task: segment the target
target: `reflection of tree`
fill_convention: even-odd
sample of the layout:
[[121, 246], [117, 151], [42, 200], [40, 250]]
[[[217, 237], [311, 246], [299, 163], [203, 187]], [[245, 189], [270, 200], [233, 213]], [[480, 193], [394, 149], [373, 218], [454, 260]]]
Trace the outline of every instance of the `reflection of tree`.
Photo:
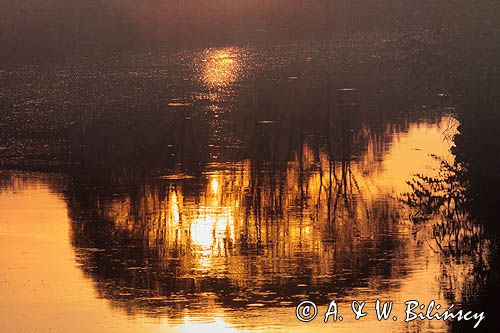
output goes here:
[[[94, 280], [100, 293], [132, 311], [147, 309], [152, 311], [165, 307], [173, 311], [193, 298], [199, 304], [216, 300], [232, 307], [253, 303], [294, 302], [307, 292], [324, 301], [332, 295], [342, 295], [357, 287], [389, 288], [388, 278], [404, 276], [409, 268], [389, 258], [406, 254], [407, 244], [396, 236], [398, 218], [396, 202], [373, 186], [372, 178], [389, 146], [395, 131], [406, 131], [411, 123], [391, 116], [393, 110], [378, 110], [368, 106], [364, 99], [387, 98], [378, 94], [366, 96], [354, 90], [344, 89], [334, 92], [308, 88], [309, 80], [257, 85], [263, 90], [238, 92], [239, 112], [206, 119], [182, 108], [168, 114], [164, 119], [175, 119], [174, 127], [167, 121], [152, 121], [162, 113], [155, 113], [145, 118], [151, 131], [145, 137], [153, 142], [166, 136], [174, 157], [164, 157], [156, 144], [136, 149], [132, 139], [139, 137], [134, 131], [123, 142], [125, 160], [116, 159], [113, 152], [103, 158], [101, 168], [89, 160], [88, 175], [75, 174], [66, 192], [72, 223], [73, 242], [78, 251], [83, 270]], [[208, 148], [199, 146], [208, 137], [210, 143], [221, 148], [217, 163], [208, 163]], [[155, 168], [164, 165], [174, 173], [161, 180], [150, 175]], [[235, 155], [233, 150], [225, 148], [237, 137], [242, 143]], [[207, 135], [215, 128], [222, 131], [218, 136]], [[114, 143], [114, 139], [107, 139], [103, 130], [102, 141]], [[160, 132], [164, 125], [169, 127], [168, 135]], [[141, 157], [137, 164], [130, 164], [136, 155]], [[314, 104], [314, 118], [307, 112]], [[193, 179], [182, 177], [183, 174], [198, 176]], [[127, 115], [120, 121], [129, 122]], [[380, 116], [388, 119], [375, 121]], [[189, 137], [194, 132], [198, 137]]]
[[415, 218], [420, 219], [430, 218], [430, 215], [437, 212], [442, 214], [445, 219], [450, 220], [454, 219], [460, 221], [465, 220], [465, 209], [468, 199], [465, 192], [463, 169], [460, 165], [451, 165], [442, 159], [441, 164], [441, 169], [436, 177], [429, 177], [422, 174], [417, 174], [408, 184], [411, 188], [412, 192], [406, 193], [404, 201], [412, 208], [416, 209]]
[[[72, 221], [73, 243], [78, 250], [83, 269], [96, 283], [102, 295], [131, 310], [170, 307], [175, 300], [183, 304], [193, 297], [200, 303], [213, 298], [233, 308], [251, 303], [272, 304], [297, 301], [305, 292], [326, 301], [331, 294], [342, 295], [357, 287], [380, 283], [379, 288], [388, 288], [387, 278], [404, 275], [407, 269], [381, 257], [398, 256], [405, 252], [405, 242], [389, 236], [397, 226], [393, 203], [382, 195], [374, 199], [368, 192], [366, 178], [354, 164], [331, 161], [324, 150], [316, 155], [307, 143], [283, 169], [267, 163], [253, 165], [252, 161], [213, 165], [202, 182], [191, 180], [178, 180], [146, 182], [131, 191], [115, 196], [79, 188], [76, 184], [68, 189], [67, 195]], [[170, 311], [180, 306], [176, 304]]]
[[[478, 282], [470, 285], [481, 289], [465, 292], [463, 299], [465, 306], [486, 309], [496, 304], [498, 291], [496, 284], [499, 276], [498, 225], [497, 221], [498, 191], [500, 176], [498, 149], [500, 116], [499, 46], [499, 5], [497, 1], [472, 2], [459, 0], [452, 2], [429, 2], [435, 10], [429, 12], [428, 31], [417, 38], [419, 43], [407, 43], [414, 48], [411, 57], [417, 77], [427, 88], [436, 91], [445, 91], [457, 107], [458, 118], [461, 123], [458, 134], [454, 139], [456, 146], [453, 150], [458, 165], [451, 167], [444, 165], [443, 170], [446, 174], [439, 180], [421, 178], [414, 183], [415, 193], [419, 198], [411, 198], [418, 207], [420, 198], [424, 199], [422, 211], [445, 210], [441, 214], [443, 221], [438, 227], [437, 235], [443, 235], [440, 241], [448, 253], [462, 260], [469, 260], [474, 263], [472, 273]], [[488, 320], [482, 329], [495, 331], [497, 318]]]
[[412, 212], [411, 219], [417, 227], [421, 229], [428, 225], [432, 227], [432, 236], [433, 242], [429, 242], [429, 246], [442, 255], [443, 271], [441, 278], [447, 292], [446, 296], [453, 302], [462, 302], [469, 304], [476, 302], [487, 281], [491, 262], [491, 236], [486, 233], [485, 229], [470, 212], [471, 198], [469, 190], [470, 182], [466, 168], [463, 164], [450, 164], [442, 159], [439, 174], [435, 177], [430, 177], [420, 174], [407, 183], [411, 186], [411, 192], [404, 194], [402, 199], [410, 208]]

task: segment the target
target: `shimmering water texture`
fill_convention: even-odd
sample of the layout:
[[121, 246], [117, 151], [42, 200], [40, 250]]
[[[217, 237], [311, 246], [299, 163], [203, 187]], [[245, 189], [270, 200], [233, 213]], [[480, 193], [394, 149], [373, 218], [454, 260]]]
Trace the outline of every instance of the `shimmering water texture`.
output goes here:
[[[474, 278], [475, 261], [465, 249], [481, 245], [481, 256], [487, 259], [489, 243], [478, 226], [465, 221], [449, 233], [440, 215], [416, 207], [415, 174], [438, 177], [446, 163], [454, 163], [450, 149], [459, 123], [443, 95], [418, 95], [402, 78], [402, 72], [358, 60], [352, 44], [319, 44], [205, 48], [166, 54], [111, 56], [100, 64], [84, 58], [81, 65], [11, 68], [1, 73], [4, 95], [0, 184], [0, 332], [240, 332], [249, 331], [318, 332], [335, 330], [345, 332], [447, 332], [450, 327], [446, 321], [403, 322], [405, 300], [458, 304], [477, 282]], [[294, 308], [303, 300], [312, 300], [323, 310], [331, 300], [338, 300], [343, 322], [324, 324], [321, 317], [307, 324], [297, 321]], [[350, 310], [351, 300], [367, 301], [371, 310], [376, 299], [392, 300], [399, 320], [377, 321], [373, 310], [364, 318], [355, 322]], [[442, 254], [457, 244], [464, 250], [460, 258]], [[384, 48], [372, 47], [375, 54]]]

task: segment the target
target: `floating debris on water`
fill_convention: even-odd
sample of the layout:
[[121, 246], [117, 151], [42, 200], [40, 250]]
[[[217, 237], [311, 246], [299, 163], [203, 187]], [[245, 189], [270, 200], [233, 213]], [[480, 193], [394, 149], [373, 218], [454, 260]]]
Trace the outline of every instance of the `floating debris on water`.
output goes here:
[[190, 179], [194, 179], [195, 177], [193, 176], [181, 173], [179, 174], [167, 175], [161, 176], [158, 178], [165, 180], [177, 180]]
[[173, 101], [168, 104], [169, 107], [187, 107], [192, 106], [192, 103], [188, 102], [181, 102]]
[[355, 92], [359, 90], [355, 88], [340, 88], [342, 89], [337, 89], [337, 92]]
[[252, 304], [248, 304], [247, 307], [263, 307], [266, 305], [262, 303], [250, 303]]

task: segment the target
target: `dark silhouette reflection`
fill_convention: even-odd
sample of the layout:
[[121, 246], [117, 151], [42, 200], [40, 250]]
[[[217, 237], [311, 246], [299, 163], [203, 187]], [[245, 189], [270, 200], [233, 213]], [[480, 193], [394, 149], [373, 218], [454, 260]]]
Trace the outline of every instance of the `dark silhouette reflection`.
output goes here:
[[[406, 222], [406, 210], [395, 197], [396, 180], [386, 179], [383, 164], [396, 140], [414, 126], [431, 127], [439, 125], [451, 110], [441, 94], [419, 94], [404, 79], [410, 71], [376, 59], [389, 42], [353, 46], [341, 39], [333, 44], [312, 42], [301, 45], [276, 45], [272, 47], [224, 47], [166, 53], [108, 55], [96, 62], [94, 58], [74, 60], [60, 66], [7, 68], [0, 76], [5, 85], [0, 96], [2, 114], [0, 164], [5, 168], [49, 169], [63, 171], [68, 182], [56, 186], [65, 196], [71, 221], [72, 240], [81, 268], [94, 283], [100, 295], [132, 313], [144, 311], [180, 319], [183, 310], [202, 311], [205, 306], [229, 309], [251, 306], [289, 306], [309, 297], [321, 302], [353, 294], [356, 290], [395, 291], [411, 274], [423, 243], [411, 243], [401, 228]], [[472, 228], [469, 236], [457, 239], [447, 256], [455, 256], [472, 244], [485, 247], [476, 227], [463, 224], [460, 228]], [[461, 281], [446, 284], [443, 277], [443, 292], [463, 296]], [[439, 240], [443, 249], [450, 238], [446, 234], [456, 231], [454, 223], [439, 225], [445, 232]], [[458, 261], [453, 261], [447, 274], [457, 274]], [[403, 155], [395, 171], [406, 168]], [[428, 218], [430, 208], [413, 218]]]
[[[378, 132], [387, 130], [386, 123], [393, 123], [394, 114], [412, 108], [412, 101], [421, 98], [407, 85], [399, 84], [404, 74], [385, 65], [373, 66], [355, 57], [358, 46], [338, 48], [325, 43], [311, 42], [307, 47], [292, 45], [264, 48], [225, 47], [169, 53], [111, 55], [95, 58], [72, 60], [62, 65], [48, 65], [42, 69], [35, 66], [24, 66], [9, 68], [0, 74], [3, 84], [0, 131], [3, 148], [0, 154], [0, 164], [4, 167], [45, 169], [50, 168], [85, 170], [84, 174], [110, 179], [125, 179], [129, 174], [139, 175], [145, 171], [177, 171], [179, 165], [196, 174], [203, 172], [203, 165], [210, 162], [250, 159], [251, 151], [271, 148], [259, 145], [264, 131], [281, 132], [274, 142], [264, 142], [274, 145], [273, 152], [279, 160], [287, 160], [309, 133], [338, 145], [326, 136], [336, 134], [343, 125], [340, 117], [332, 113], [350, 114], [353, 129], [359, 129], [360, 119], [366, 118]], [[362, 92], [357, 112], [335, 108], [338, 89], [354, 87]], [[355, 73], [344, 74], [345, 58], [352, 58], [351, 62], [357, 65]], [[376, 45], [370, 45], [371, 51], [378, 52]], [[332, 147], [337, 154], [340, 148]]]
[[[249, 106], [257, 110], [208, 124], [222, 130], [216, 123], [223, 120], [227, 126], [221, 137], [213, 138], [214, 146], [223, 147], [239, 133], [247, 137], [235, 151], [213, 150], [208, 164], [179, 164], [168, 174], [132, 176], [121, 189], [114, 178], [110, 184], [78, 177], [71, 180], [65, 190], [72, 226], [72, 241], [85, 274], [93, 279], [101, 296], [132, 313], [139, 311], [167, 314], [178, 319], [183, 310], [201, 311], [213, 301], [225, 307], [236, 308], [254, 305], [271, 307], [295, 304], [307, 296], [326, 303], [333, 297], [344, 297], [357, 289], [393, 290], [412, 269], [402, 258], [413, 256], [405, 236], [397, 234], [401, 224], [400, 205], [389, 190], [381, 190], [374, 179], [391, 144], [393, 132], [406, 131], [411, 121], [400, 121], [393, 116], [394, 124], [367, 123], [361, 93], [355, 89], [338, 89], [323, 109], [317, 108], [316, 121], [308, 121], [309, 116], [300, 110], [303, 105], [279, 100], [267, 113], [263, 104], [272, 102], [257, 92]], [[291, 89], [294, 83], [288, 82], [274, 89]], [[200, 152], [193, 152], [192, 159]]]
[[[473, 266], [464, 274], [472, 278], [470, 282], [463, 283], [461, 287], [463, 291], [460, 295], [449, 295], [450, 299], [461, 301], [465, 307], [486, 311], [495, 307], [499, 296], [497, 284], [499, 277], [499, 231], [497, 218], [499, 199], [498, 192], [500, 177], [498, 148], [500, 116], [499, 75], [499, 50], [498, 3], [493, 1], [485, 1], [475, 6], [465, 0], [438, 4], [435, 11], [440, 18], [439, 22], [431, 15], [428, 23], [429, 31], [425, 38], [420, 38], [420, 45], [414, 48], [411, 58], [420, 81], [429, 88], [442, 92], [442, 96], [450, 99], [457, 106], [458, 118], [461, 124], [455, 137], [453, 152], [456, 158], [454, 163], [443, 163], [440, 177], [436, 178], [419, 175], [413, 182], [413, 191], [406, 199], [419, 212], [421, 222], [429, 219], [434, 227], [435, 242], [445, 259], [444, 280], [453, 281], [448, 264], [452, 262], [470, 262]], [[493, 316], [486, 319], [483, 331], [498, 332], [498, 319]], [[454, 331], [473, 331], [472, 325], [453, 324]], [[420, 71], [424, 66], [428, 70]]]
[[[392, 291], [415, 269], [407, 262], [417, 254], [400, 230], [404, 213], [394, 195], [391, 181], [384, 178], [382, 164], [397, 136], [402, 135], [413, 126], [434, 127], [447, 117], [438, 101], [421, 96], [401, 80], [405, 74], [382, 63], [379, 67], [356, 58], [353, 48], [336, 49], [322, 43], [306, 46], [282, 46], [260, 49], [229, 47], [187, 51], [167, 56], [161, 54], [114, 56], [85, 68], [73, 63], [41, 74], [36, 70], [14, 70], [3, 73], [7, 78], [5, 117], [0, 136], [12, 143], [0, 154], [2, 166], [64, 170], [68, 182], [59, 188], [67, 201], [73, 242], [82, 271], [93, 280], [100, 295], [132, 313], [141, 312], [165, 314], [179, 321], [183, 310], [199, 311], [213, 303], [224, 308], [289, 306], [309, 297], [321, 303], [362, 290]], [[345, 63], [358, 65], [346, 73]], [[427, 107], [414, 109], [423, 99]]]
[[[473, 191], [475, 179], [471, 175], [468, 164], [461, 162], [451, 164], [445, 161], [441, 161], [441, 169], [438, 177], [431, 177], [419, 174], [409, 183], [413, 190], [403, 196], [403, 201], [412, 208], [412, 219], [416, 233], [426, 225], [432, 225], [432, 241], [428, 243], [434, 250], [442, 256], [442, 270], [441, 281], [447, 291], [446, 296], [453, 303], [460, 304], [465, 308], [471, 308], [481, 311], [488, 311], [491, 304], [496, 298], [495, 283], [498, 245], [494, 222], [487, 218], [492, 215], [491, 207], [485, 209], [483, 203], [477, 202], [478, 198]], [[489, 318], [485, 324], [488, 331], [495, 331], [496, 324], [494, 319]], [[457, 331], [468, 331], [473, 329], [471, 325], [454, 325]], [[491, 177], [491, 174], [485, 173], [483, 177]]]
[[[145, 305], [140, 297], [167, 296], [165, 300], [158, 299], [154, 302], [169, 304], [180, 299], [203, 298], [208, 293], [216, 295], [218, 300], [227, 306], [236, 307], [256, 303], [275, 305], [278, 301], [297, 302], [305, 292], [323, 301], [332, 295], [343, 296], [355, 287], [366, 287], [369, 282], [380, 281], [379, 289], [389, 288], [386, 279], [404, 276], [407, 269], [402, 261], [395, 267], [389, 257], [402, 255], [405, 251], [405, 243], [389, 235], [395, 232], [397, 222], [390, 201], [365, 201], [359, 190], [352, 194], [352, 187], [344, 188], [346, 182], [352, 182], [352, 175], [344, 175], [344, 166], [334, 166], [332, 174], [300, 170], [300, 164], [297, 160], [282, 173], [270, 170], [252, 171], [249, 162], [239, 164], [215, 165], [202, 183], [188, 180], [160, 182], [145, 185], [129, 194], [124, 194], [111, 198], [90, 192], [78, 193], [71, 189], [74, 196], [68, 200], [68, 204], [73, 222], [72, 229], [74, 246], [82, 248], [80, 260], [84, 271], [97, 282], [98, 289], [105, 297], [123, 302], [122, 306]], [[335, 181], [333, 173], [338, 174], [339, 181]]]
[[[64, 174], [50, 183], [67, 201], [73, 245], [83, 272], [95, 283], [98, 294], [130, 312], [162, 313], [179, 320], [183, 310], [203, 311], [204, 306], [232, 309], [248, 306], [289, 306], [307, 298], [324, 302], [362, 290], [391, 292], [410, 278], [421, 256], [440, 259], [440, 290], [448, 300], [476, 311], [490, 311], [480, 329], [495, 331], [494, 309], [498, 298], [499, 258], [498, 189], [500, 185], [500, 167], [498, 150], [500, 117], [500, 23], [498, 1], [383, 1], [221, 0], [216, 2], [195, 0], [99, 1], [50, 1], [41, 3], [33, 1], [7, 2], [0, 14], [0, 43], [2, 47], [0, 75], [0, 169], [54, 170]], [[461, 123], [456, 132], [452, 131], [455, 160], [441, 163], [440, 173], [427, 175], [424, 169], [409, 182], [410, 192], [398, 198], [398, 173], [409, 167], [408, 156], [420, 144], [440, 145], [442, 141], [420, 132], [417, 144], [404, 145], [404, 133], [417, 126], [433, 128], [454, 117]], [[0, 179], [0, 188], [17, 186], [9, 177]], [[464, 322], [450, 325], [453, 331], [470, 330]], [[390, 154], [395, 146], [401, 148], [396, 158]], [[24, 54], [29, 64], [16, 64]], [[42, 58], [57, 56], [57, 63]]]
[[[489, 268], [491, 245], [491, 235], [487, 234], [483, 225], [476, 220], [470, 211], [472, 197], [468, 194], [469, 181], [464, 164], [450, 164], [445, 161], [441, 161], [441, 171], [437, 177], [430, 177], [419, 174], [409, 183], [413, 191], [403, 195], [403, 201], [413, 209], [412, 219], [417, 231], [422, 224], [431, 224], [433, 242], [428, 244], [443, 256], [443, 283], [450, 284], [449, 290], [460, 290], [459, 296], [450, 291], [447, 295], [451, 302], [469, 304], [479, 297], [484, 286]], [[452, 286], [456, 283], [462, 283], [461, 279], [453, 275], [464, 274], [464, 271], [458, 272], [452, 267], [464, 262], [473, 263], [466, 272], [470, 279], [465, 279], [464, 285]]]

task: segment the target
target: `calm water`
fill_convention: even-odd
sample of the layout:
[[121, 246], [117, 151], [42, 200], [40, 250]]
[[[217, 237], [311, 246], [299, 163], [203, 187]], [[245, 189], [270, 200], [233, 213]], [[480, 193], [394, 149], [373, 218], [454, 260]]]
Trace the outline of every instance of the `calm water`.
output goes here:
[[[404, 79], [403, 68], [377, 61], [386, 45], [370, 44], [360, 55], [357, 46], [339, 41], [336, 45], [315, 44], [209, 48], [164, 55], [160, 53], [112, 57], [97, 65], [86, 58], [42, 70], [35, 65], [1, 71], [3, 107], [0, 190], [0, 330], [7, 332], [49, 331], [62, 332], [153, 332], [332, 331], [360, 331], [369, 327], [374, 331], [446, 332], [449, 328], [445, 322], [428, 321], [407, 325], [402, 320], [378, 322], [373, 313], [359, 322], [347, 315], [352, 299], [373, 302], [378, 299], [395, 301], [396, 314], [403, 319], [404, 300], [459, 302], [472, 275], [473, 263], [465, 255], [459, 261], [447, 259], [438, 250], [435, 227], [440, 217], [426, 216], [428, 223], [418, 223], [420, 217], [400, 199], [411, 189], [407, 183], [418, 173], [433, 176], [439, 173], [441, 160], [454, 161], [450, 150], [458, 124], [442, 97], [419, 94]], [[295, 318], [295, 306], [305, 299], [314, 301], [324, 309], [331, 299], [339, 301], [345, 321], [324, 325], [319, 318], [305, 325]]]

